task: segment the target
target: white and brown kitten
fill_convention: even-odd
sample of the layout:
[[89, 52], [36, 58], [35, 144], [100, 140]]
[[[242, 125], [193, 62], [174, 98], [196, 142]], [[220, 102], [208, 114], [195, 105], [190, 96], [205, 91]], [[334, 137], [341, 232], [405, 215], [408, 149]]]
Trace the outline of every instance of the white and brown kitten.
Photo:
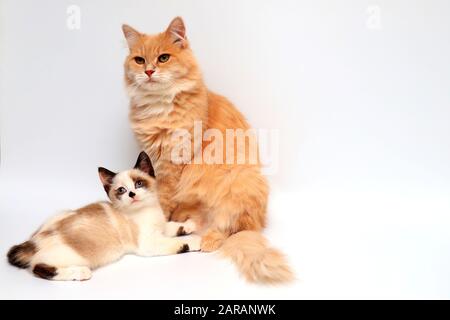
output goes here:
[[196, 225], [190, 221], [183, 223], [167, 222], [157, 199], [154, 171], [150, 160], [146, 152], [141, 152], [134, 168], [117, 174], [101, 167], [98, 169], [100, 178], [111, 202], [99, 202], [91, 204], [77, 210], [65, 212], [50, 219], [24, 243], [12, 247], [8, 253], [8, 259], [11, 264], [21, 268], [29, 268], [36, 276], [51, 280], [86, 280], [91, 278], [91, 270], [112, 262], [129, 253], [145, 256], [167, 255], [200, 250], [200, 237], [195, 235], [179, 237], [193, 232]]

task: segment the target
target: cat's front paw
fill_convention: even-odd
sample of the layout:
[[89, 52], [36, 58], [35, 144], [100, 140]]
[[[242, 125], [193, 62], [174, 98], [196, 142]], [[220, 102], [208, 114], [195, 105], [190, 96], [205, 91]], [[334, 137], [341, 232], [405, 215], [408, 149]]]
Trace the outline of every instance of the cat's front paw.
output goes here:
[[179, 254], [189, 252], [190, 248], [188, 244], [182, 244], [178, 249], [176, 253]]
[[184, 231], [188, 234], [194, 233], [197, 229], [196, 224], [192, 219], [188, 219], [183, 225]]
[[192, 220], [188, 220], [179, 227], [176, 233], [176, 236], [181, 236], [190, 234], [196, 231], [196, 225], [194, 221]]
[[218, 250], [222, 245], [224, 241], [224, 239], [223, 235], [217, 232], [207, 232], [203, 237], [201, 241], [201, 251], [206, 252], [210, 252]]
[[186, 238], [186, 242], [189, 247], [189, 251], [200, 251], [201, 245], [201, 237], [197, 235], [191, 235], [187, 237]]

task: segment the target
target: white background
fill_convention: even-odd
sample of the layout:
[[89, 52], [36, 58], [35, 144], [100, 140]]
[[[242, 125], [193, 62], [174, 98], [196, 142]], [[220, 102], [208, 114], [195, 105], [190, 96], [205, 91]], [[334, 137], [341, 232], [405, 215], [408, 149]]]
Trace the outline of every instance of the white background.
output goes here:
[[[163, 31], [174, 16], [181, 15], [186, 21], [187, 33], [210, 88], [230, 98], [256, 128], [280, 130], [279, 171], [270, 177], [272, 190], [267, 237], [288, 255], [299, 279], [293, 285], [281, 287], [262, 287], [245, 283], [230, 264], [215, 254], [197, 254], [145, 259], [131, 256], [95, 272], [92, 280], [81, 283], [58, 283], [41, 280], [8, 265], [5, 258], [0, 261], [0, 298], [142, 298], [149, 299], [248, 298], [450, 298], [450, 1], [353, 0], [339, 1], [229, 1], [151, 1], [63, 1], [1, 0], [0, 5], [0, 90], [1, 160], [0, 183], [0, 253], [4, 256], [10, 246], [26, 239], [45, 218], [61, 209], [78, 207], [89, 202], [106, 199], [95, 170], [99, 164], [116, 171], [132, 166], [139, 151], [128, 123], [127, 99], [123, 87], [123, 61], [127, 51], [120, 27], [125, 22], [146, 33]], [[81, 8], [81, 30], [68, 30], [66, 9], [73, 3]]]

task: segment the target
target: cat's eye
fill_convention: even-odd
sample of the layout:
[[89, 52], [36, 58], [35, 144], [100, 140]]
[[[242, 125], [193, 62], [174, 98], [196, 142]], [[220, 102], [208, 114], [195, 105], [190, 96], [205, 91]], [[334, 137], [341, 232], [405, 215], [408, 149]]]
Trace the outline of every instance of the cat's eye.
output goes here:
[[127, 190], [125, 189], [127, 188], [121, 187], [117, 189], [118, 194], [121, 194], [119, 195], [126, 193]]
[[143, 64], [145, 63], [145, 59], [142, 57], [137, 56], [137, 57], [134, 58], [135, 62], [138, 64]]
[[140, 188], [144, 186], [144, 182], [142, 180], [138, 180], [137, 182], [136, 180], [135, 187], [136, 188]]
[[170, 55], [168, 54], [162, 54], [158, 57], [158, 61], [161, 63], [164, 63], [168, 61], [170, 57]]

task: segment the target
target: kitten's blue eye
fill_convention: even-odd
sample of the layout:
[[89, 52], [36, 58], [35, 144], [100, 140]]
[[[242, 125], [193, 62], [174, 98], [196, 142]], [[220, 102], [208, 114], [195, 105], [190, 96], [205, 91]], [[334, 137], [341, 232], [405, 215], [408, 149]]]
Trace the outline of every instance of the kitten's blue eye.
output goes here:
[[123, 187], [121, 187], [117, 189], [118, 194], [124, 194], [127, 190]]
[[135, 187], [136, 188], [140, 188], [144, 186], [144, 184], [142, 180], [138, 180], [137, 182], [136, 180]]

